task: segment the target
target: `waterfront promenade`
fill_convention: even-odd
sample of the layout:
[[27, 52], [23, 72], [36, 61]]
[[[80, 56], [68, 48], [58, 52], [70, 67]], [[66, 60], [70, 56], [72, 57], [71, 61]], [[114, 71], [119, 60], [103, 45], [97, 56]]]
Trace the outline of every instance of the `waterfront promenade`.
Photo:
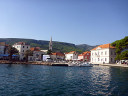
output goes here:
[[55, 65], [59, 64], [57, 65], [63, 64], [67, 64], [68, 66], [68, 63], [60, 62], [59, 63], [55, 62], [43, 62], [41, 61], [29, 62], [15, 61], [10, 61], [4, 60], [0, 60], [0, 64], [27, 64], [40, 65], [45, 65], [52, 66], [52, 64], [57, 64]]
[[[68, 66], [68, 63], [60, 62], [59, 63], [53, 62], [43, 62], [39, 61], [35, 62], [26, 62], [14, 61], [0, 60], [0, 64], [28, 64], [39, 65], [43, 65], [52, 66], [52, 64], [59, 65], [63, 64], [67, 64]], [[99, 64], [99, 66], [107, 66], [120, 67], [127, 67], [128, 69], [128, 65], [126, 64]], [[95, 67], [95, 64], [94, 65]]]
[[108, 66], [121, 67], [128, 67], [128, 65], [126, 64], [100, 64], [99, 65], [104, 66]]

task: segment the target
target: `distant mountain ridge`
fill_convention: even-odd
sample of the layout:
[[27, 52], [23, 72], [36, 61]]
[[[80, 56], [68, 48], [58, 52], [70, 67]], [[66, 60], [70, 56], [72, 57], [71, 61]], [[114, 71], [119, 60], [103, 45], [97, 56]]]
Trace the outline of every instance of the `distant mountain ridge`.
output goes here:
[[85, 50], [83, 51], [87, 50], [88, 51], [98, 46], [99, 45], [93, 46], [86, 44], [78, 44], [80, 45], [75, 45], [82, 50]]
[[[76, 51], [80, 53], [84, 51], [90, 50], [94, 48], [95, 47], [97, 46], [91, 46], [86, 44], [74, 45], [76, 44], [61, 42], [57, 41], [53, 41], [53, 52], [59, 52], [57, 51], [61, 52], [65, 52]], [[48, 49], [49, 45], [49, 41], [43, 40], [28, 39], [18, 38], [0, 38], [0, 42], [6, 42], [6, 44], [12, 45], [17, 42], [25, 42], [31, 46], [32, 47], [39, 47], [44, 50]]]

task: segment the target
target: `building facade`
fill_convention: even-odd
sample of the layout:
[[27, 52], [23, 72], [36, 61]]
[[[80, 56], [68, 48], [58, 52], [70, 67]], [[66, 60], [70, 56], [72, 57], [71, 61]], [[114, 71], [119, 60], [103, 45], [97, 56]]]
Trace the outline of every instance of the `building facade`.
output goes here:
[[30, 45], [28, 45], [24, 42], [19, 42], [17, 43], [16, 43], [12, 46], [15, 47], [19, 52], [19, 57], [20, 55], [19, 59], [22, 60], [23, 60], [25, 56], [25, 52], [28, 50], [30, 50]]
[[115, 58], [116, 56], [115, 49], [116, 51], [115, 47], [112, 47], [111, 44], [103, 44], [105, 45], [101, 45], [91, 50], [91, 63], [101, 64], [102, 62], [102, 64], [107, 63], [115, 63]]
[[42, 61], [42, 60], [44, 53], [45, 52], [40, 51], [40, 47], [33, 47], [29, 49], [33, 52], [33, 56], [29, 56], [28, 59], [30, 61]]
[[72, 51], [70, 52], [65, 54], [65, 60], [77, 60], [78, 58], [78, 53], [76, 51]]
[[86, 51], [86, 52], [81, 53], [83, 54], [78, 55], [78, 60], [83, 61], [91, 62], [90, 61], [91, 52], [90, 51]]
[[56, 60], [64, 60], [65, 59], [65, 55], [63, 53], [57, 52], [56, 53], [52, 53], [51, 55], [51, 59]]

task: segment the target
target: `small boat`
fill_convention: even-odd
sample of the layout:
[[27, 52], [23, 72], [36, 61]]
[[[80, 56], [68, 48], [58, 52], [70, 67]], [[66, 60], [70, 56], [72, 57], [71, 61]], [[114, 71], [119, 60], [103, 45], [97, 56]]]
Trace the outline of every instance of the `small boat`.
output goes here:
[[68, 63], [68, 66], [79, 66], [79, 63], [77, 62], [72, 62]]
[[84, 63], [80, 62], [72, 62], [68, 63], [68, 66], [74, 66], [87, 67], [93, 67], [93, 64], [92, 64], [88, 62], [82, 62]]
[[86, 62], [79, 64], [80, 67], [93, 67], [93, 64]]

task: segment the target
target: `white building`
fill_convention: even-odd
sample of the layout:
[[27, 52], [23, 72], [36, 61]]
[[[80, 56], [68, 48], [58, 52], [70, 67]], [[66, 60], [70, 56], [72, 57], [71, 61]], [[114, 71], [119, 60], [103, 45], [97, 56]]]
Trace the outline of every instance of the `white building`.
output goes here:
[[26, 45], [25, 42], [20, 42], [16, 43], [12, 46], [15, 47], [19, 52], [20, 60], [23, 60], [25, 55], [25, 52], [28, 50], [30, 50], [30, 45]]
[[116, 50], [114, 46], [113, 48], [110, 44], [103, 44], [105, 45], [101, 45], [91, 50], [91, 63], [99, 64], [102, 63], [115, 63], [115, 59], [116, 55], [115, 50]]
[[45, 61], [52, 61], [51, 56], [49, 55], [43, 55], [43, 56], [42, 60]]
[[78, 54], [74, 51], [70, 52], [65, 54], [65, 60], [77, 60], [78, 58]]

